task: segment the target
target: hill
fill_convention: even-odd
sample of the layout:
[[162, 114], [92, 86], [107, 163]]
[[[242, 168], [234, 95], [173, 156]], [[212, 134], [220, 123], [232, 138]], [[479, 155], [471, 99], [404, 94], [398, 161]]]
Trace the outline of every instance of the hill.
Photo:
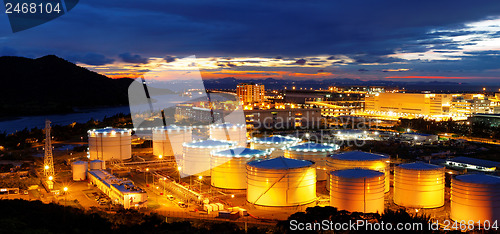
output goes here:
[[109, 106], [128, 105], [127, 88], [133, 80], [128, 78], [118, 79], [112, 79], [76, 65], [63, 59], [53, 55], [49, 55], [35, 59], [8, 56], [0, 57], [0, 70], [2, 73], [2, 85], [0, 85], [0, 117], [26, 115], [36, 115], [72, 112], [75, 107], [84, 108], [89, 108]]

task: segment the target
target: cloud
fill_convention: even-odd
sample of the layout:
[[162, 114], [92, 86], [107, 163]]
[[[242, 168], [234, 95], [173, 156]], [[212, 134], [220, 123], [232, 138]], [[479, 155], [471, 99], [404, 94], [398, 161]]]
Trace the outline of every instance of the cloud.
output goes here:
[[11, 47], [3, 47], [0, 51], [0, 56], [16, 56], [18, 55], [18, 51], [15, 49]]
[[173, 56], [167, 56], [165, 57], [164, 58], [165, 62], [169, 63], [174, 62], [177, 58]]
[[307, 61], [304, 59], [300, 59], [294, 62], [296, 63], [294, 64], [305, 65]]
[[134, 55], [130, 53], [127, 52], [127, 53], [120, 54], [119, 57], [120, 57], [122, 61], [129, 63], [147, 64], [149, 60], [148, 58], [144, 58], [140, 55], [136, 54]]
[[113, 63], [116, 60], [107, 57], [101, 54], [93, 53], [88, 53], [82, 56], [78, 55], [76, 55], [68, 56], [67, 59], [73, 62], [78, 62], [89, 65], [99, 66]]

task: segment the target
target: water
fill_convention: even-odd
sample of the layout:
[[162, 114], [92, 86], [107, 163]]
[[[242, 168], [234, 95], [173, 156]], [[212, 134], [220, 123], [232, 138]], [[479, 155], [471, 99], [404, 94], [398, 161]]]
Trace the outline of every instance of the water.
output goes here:
[[31, 129], [37, 127], [41, 129], [45, 127], [45, 120], [48, 119], [52, 122], [52, 125], [67, 125], [73, 123], [73, 122], [84, 123], [90, 120], [90, 119], [101, 120], [107, 117], [122, 113], [125, 114], [130, 114], [130, 110], [128, 106], [124, 106], [120, 107], [105, 108], [93, 109], [89, 109], [82, 111], [78, 113], [62, 114], [51, 115], [35, 116], [26, 116], [18, 117], [14, 119], [4, 121], [0, 121], [0, 132], [14, 133], [14, 132], [22, 130], [25, 128]]

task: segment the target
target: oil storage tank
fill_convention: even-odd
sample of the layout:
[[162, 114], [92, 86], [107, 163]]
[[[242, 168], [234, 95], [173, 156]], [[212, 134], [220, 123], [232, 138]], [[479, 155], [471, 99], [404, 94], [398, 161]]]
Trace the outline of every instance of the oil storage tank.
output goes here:
[[459, 175], [453, 178], [451, 184], [451, 209], [450, 218], [458, 222], [465, 221], [466, 223], [470, 220], [474, 221], [476, 225], [479, 220], [481, 225], [486, 230], [487, 226], [492, 227], [497, 220], [500, 220], [500, 177], [491, 175], [481, 174], [467, 174], [465, 175]]
[[81, 181], [86, 180], [86, 176], [88, 167], [88, 165], [86, 161], [76, 161], [72, 163], [72, 168], [73, 180], [76, 181]]
[[193, 175], [210, 176], [211, 162], [211, 151], [218, 151], [230, 148], [236, 146], [236, 142], [228, 141], [214, 140], [208, 139], [210, 140], [205, 140], [195, 141], [188, 143], [184, 143], [183, 146], [184, 151], [182, 161], [182, 174], [187, 175]]
[[153, 148], [153, 154], [156, 156], [162, 155], [163, 156], [174, 156], [178, 159], [182, 158], [183, 148], [183, 143], [187, 143], [192, 141], [192, 127], [188, 126], [183, 126], [171, 125], [169, 126], [165, 126], [153, 128], [152, 132]]
[[413, 162], [415, 163], [402, 164], [395, 167], [394, 174], [394, 203], [401, 206], [416, 208], [434, 208], [443, 206], [444, 204], [445, 174], [444, 167], [421, 162]]
[[284, 151], [285, 149], [298, 143], [300, 140], [299, 138], [277, 135], [273, 135], [275, 136], [268, 137], [256, 138], [252, 138], [250, 141], [250, 146], [252, 149], [267, 150], [272, 150], [271, 157], [279, 157], [284, 156]]
[[125, 160], [131, 158], [131, 130], [127, 129], [123, 129], [107, 127], [102, 129], [96, 129], [88, 131], [89, 148], [89, 152], [90, 160], [101, 159], [99, 160], [108, 161], [113, 159], [118, 160]]
[[298, 145], [292, 146], [285, 150], [285, 157], [289, 158], [306, 160], [310, 160], [315, 162], [317, 181], [327, 180], [326, 159], [327, 156], [340, 148], [338, 145], [332, 144], [324, 144], [309, 142], [305, 143], [299, 144]]
[[377, 213], [384, 213], [384, 207], [385, 176], [383, 172], [365, 169], [348, 169], [344, 170], [330, 171], [330, 205], [337, 208], [339, 210], [346, 210], [350, 212]]
[[105, 162], [106, 161], [98, 160], [92, 160], [91, 162], [90, 160], [89, 166], [89, 170], [97, 170], [106, 169]]
[[263, 206], [282, 207], [304, 205], [312, 202], [316, 200], [316, 171], [314, 167], [314, 162], [304, 160], [290, 159], [281, 157], [270, 159], [252, 161], [247, 163], [247, 201], [252, 204]]
[[[327, 171], [330, 172], [331, 171], [349, 169], [359, 168], [379, 171], [385, 173], [385, 187], [384, 191], [389, 193], [390, 183], [390, 179], [389, 175], [390, 171], [389, 164], [390, 157], [386, 155], [370, 153], [361, 151], [351, 151], [347, 152], [341, 153], [331, 155], [327, 157], [326, 162]], [[327, 177], [327, 185], [326, 187], [329, 191], [329, 177]]]
[[245, 147], [247, 146], [247, 142], [246, 125], [242, 124], [222, 123], [224, 124], [215, 124], [210, 126], [210, 138], [216, 140], [222, 140], [233, 141], [237, 142], [237, 146], [241, 147]]
[[269, 155], [269, 151], [258, 150], [247, 148], [234, 148], [220, 151], [213, 151], [211, 161], [211, 185], [215, 187], [227, 189], [247, 189], [246, 174], [246, 163], [253, 160], [260, 159], [266, 159]]

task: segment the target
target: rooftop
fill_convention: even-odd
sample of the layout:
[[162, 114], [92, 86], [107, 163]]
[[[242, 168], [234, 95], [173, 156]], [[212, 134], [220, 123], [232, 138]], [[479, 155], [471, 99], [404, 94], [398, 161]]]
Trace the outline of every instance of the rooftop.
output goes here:
[[267, 169], [278, 169], [276, 170], [285, 169], [290, 169], [306, 167], [310, 166], [314, 163], [313, 162], [305, 160], [292, 159], [281, 157], [276, 158], [263, 160], [258, 160], [249, 162], [248, 165], [252, 166], [253, 167]]
[[457, 163], [461, 163], [478, 166], [487, 167], [487, 168], [498, 167], [500, 166], [500, 162], [498, 162], [487, 160], [480, 159], [467, 157], [454, 157], [456, 158], [447, 159], [447, 161], [455, 162]]
[[366, 161], [385, 160], [389, 160], [389, 156], [380, 154], [377, 154], [360, 151], [351, 151], [347, 152], [331, 155], [328, 157], [335, 159], [343, 160], [360, 161]]
[[236, 143], [231, 141], [225, 141], [208, 139], [208, 140], [195, 141], [187, 143], [183, 143], [184, 146], [198, 148], [212, 148], [227, 147], [231, 147], [235, 145], [236, 145]]
[[145, 191], [140, 188], [135, 186], [133, 182], [127, 179], [123, 179], [117, 178], [108, 172], [103, 170], [93, 170], [88, 172], [97, 178], [101, 181], [108, 187], [113, 187], [117, 189], [119, 191], [125, 194], [128, 193], [145, 193], [143, 192]]
[[240, 147], [239, 148], [235, 148], [219, 151], [213, 153], [213, 156], [230, 157], [247, 157], [245, 158], [253, 157], [267, 156], [269, 153], [268, 151], [252, 149], [248, 148]]
[[333, 171], [329, 172], [333, 175], [340, 177], [348, 178], [352, 179], [363, 178], [368, 178], [382, 176], [385, 174], [382, 172], [372, 170], [364, 169], [347, 169], [345, 170], [341, 170]]
[[129, 129], [114, 128], [110, 127], [105, 127], [107, 128], [97, 129], [93, 129], [88, 132], [101, 133], [110, 133], [115, 132], [119, 133], [130, 132], [132, 131]]
[[486, 184], [490, 184], [499, 185], [500, 183], [500, 177], [491, 175], [481, 174], [467, 174], [465, 175], [459, 175], [455, 177], [455, 179], [461, 181], [469, 183]]
[[441, 166], [421, 162], [420, 162], [415, 162], [413, 163], [401, 164], [397, 166], [405, 169], [414, 170], [430, 170], [441, 169], [445, 167]]

